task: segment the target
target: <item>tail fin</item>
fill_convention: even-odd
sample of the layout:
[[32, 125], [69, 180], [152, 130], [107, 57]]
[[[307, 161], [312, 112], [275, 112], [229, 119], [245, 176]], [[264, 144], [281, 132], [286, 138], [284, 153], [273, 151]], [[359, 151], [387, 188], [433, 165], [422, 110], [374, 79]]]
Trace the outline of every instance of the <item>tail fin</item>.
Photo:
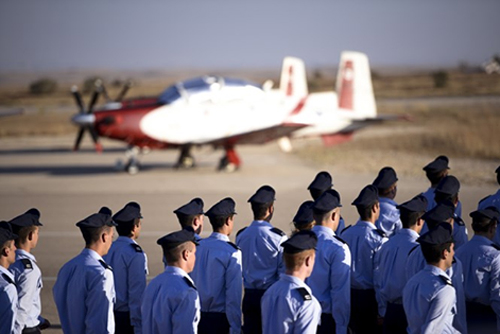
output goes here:
[[375, 117], [377, 113], [371, 78], [370, 68], [367, 56], [363, 53], [348, 51], [344, 51], [341, 55], [340, 65], [339, 70], [337, 75], [336, 88], [339, 104], [339, 108], [347, 111], [351, 111], [355, 113], [357, 117]]
[[304, 62], [301, 59], [292, 57], [287, 57], [283, 59], [283, 63], [280, 81], [280, 91], [282, 91], [284, 95], [289, 96], [304, 97], [308, 95], [308, 91], [306, 75]]

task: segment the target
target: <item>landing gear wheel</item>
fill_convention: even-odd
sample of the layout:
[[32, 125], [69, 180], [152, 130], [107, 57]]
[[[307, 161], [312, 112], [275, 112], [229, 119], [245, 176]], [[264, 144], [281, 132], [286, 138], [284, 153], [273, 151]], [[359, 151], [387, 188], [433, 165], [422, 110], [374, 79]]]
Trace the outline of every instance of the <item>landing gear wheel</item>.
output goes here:
[[139, 167], [136, 165], [132, 165], [132, 164], [127, 167], [127, 171], [130, 175], [134, 175], [138, 173], [139, 171]]
[[228, 173], [235, 172], [238, 168], [239, 167], [235, 164], [231, 162], [229, 162], [229, 160], [227, 156], [223, 156], [225, 157], [221, 158], [219, 164], [218, 169], [219, 171], [230, 172]]

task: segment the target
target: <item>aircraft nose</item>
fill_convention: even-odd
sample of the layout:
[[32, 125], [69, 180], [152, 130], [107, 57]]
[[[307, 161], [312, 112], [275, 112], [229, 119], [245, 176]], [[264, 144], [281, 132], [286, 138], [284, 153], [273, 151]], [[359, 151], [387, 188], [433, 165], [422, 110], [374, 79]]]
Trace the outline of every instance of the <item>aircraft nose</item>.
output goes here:
[[95, 115], [93, 114], [75, 114], [71, 119], [71, 121], [75, 124], [79, 126], [86, 126], [93, 125], [95, 121]]

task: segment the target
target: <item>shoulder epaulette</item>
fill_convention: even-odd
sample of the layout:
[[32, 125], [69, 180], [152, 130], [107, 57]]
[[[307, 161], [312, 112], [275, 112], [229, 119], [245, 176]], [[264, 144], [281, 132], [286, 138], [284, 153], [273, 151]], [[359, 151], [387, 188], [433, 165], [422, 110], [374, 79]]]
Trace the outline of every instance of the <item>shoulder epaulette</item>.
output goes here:
[[296, 289], [300, 294], [302, 297], [304, 301], [312, 300], [312, 297], [310, 293], [305, 288], [301, 287]]
[[33, 266], [30, 260], [26, 258], [22, 258], [24, 259], [21, 259], [21, 261], [25, 269], [33, 269]]
[[15, 286], [15, 282], [6, 274], [2, 273], [2, 276], [5, 280], [7, 282], [10, 284], [14, 284]]
[[465, 226], [465, 223], [462, 218], [458, 216], [454, 216], [454, 221], [460, 226]]
[[376, 232], [382, 237], [387, 237], [386, 233], [383, 231], [379, 229], [375, 229]]
[[343, 233], [353, 225], [350, 225], [346, 227], [341, 231], [341, 235]]
[[143, 252], [142, 248], [137, 244], [133, 243], [131, 245], [135, 250], [137, 252], [141, 253]]
[[102, 260], [99, 260], [99, 263], [106, 269], [112, 270], [112, 267]]
[[443, 281], [446, 285], [448, 285], [453, 286], [451, 280], [447, 277], [443, 275], [439, 275], [439, 276]]
[[286, 233], [279, 229], [275, 227], [274, 226], [271, 230], [272, 232], [277, 234], [281, 236], [285, 236], [286, 234]]
[[416, 245], [409, 251], [408, 256], [416, 249], [421, 245], [418, 244]]
[[481, 199], [478, 203], [479, 204], [485, 200], [492, 196], [493, 195], [489, 195]]
[[190, 279], [184, 276], [183, 278], [184, 280], [188, 285], [189, 286], [196, 290], [198, 289], [196, 287]]
[[339, 241], [344, 244], [346, 244], [348, 243], [339, 237], [335, 235], [334, 237]]
[[240, 248], [235, 244], [229, 241], [227, 243], [231, 246], [237, 250], [240, 250]]
[[245, 227], [241, 229], [237, 232], [236, 236], [237, 236], [244, 231], [247, 227]]
[[493, 243], [492, 242], [491, 247], [495, 248], [495, 249], [500, 251], [500, 246], [496, 245], [498, 244]]

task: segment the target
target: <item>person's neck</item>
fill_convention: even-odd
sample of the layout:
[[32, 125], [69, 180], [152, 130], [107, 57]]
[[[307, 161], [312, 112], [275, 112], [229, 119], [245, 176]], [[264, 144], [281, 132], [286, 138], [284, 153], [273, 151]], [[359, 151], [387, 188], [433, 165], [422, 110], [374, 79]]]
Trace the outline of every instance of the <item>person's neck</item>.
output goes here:
[[287, 275], [289, 275], [297, 278], [301, 280], [301, 281], [305, 281], [305, 280], [308, 276], [305, 270], [300, 270], [296, 271], [286, 270], [285, 273]]
[[495, 235], [490, 234], [486, 232], [474, 232], [476, 236], [481, 236], [486, 238], [490, 240], [492, 240], [494, 236]]
[[443, 261], [440, 261], [436, 263], [429, 263], [429, 264], [438, 268], [442, 270], [443, 271], [445, 271], [449, 268], [445, 265], [447, 264]]
[[189, 274], [189, 273], [186, 262], [179, 261], [177, 262], [172, 263], [170, 264], [169, 262], [168, 266], [172, 267], [176, 267], [183, 270], [185, 272]]
[[330, 221], [323, 221], [317, 226], [321, 226], [329, 229], [334, 230], [334, 222]]
[[16, 248], [22, 250], [23, 250], [28, 253], [31, 253], [32, 248], [28, 243], [24, 243], [22, 244], [16, 245]]
[[11, 264], [7, 259], [6, 257], [0, 256], [0, 266], [5, 267], [3, 268], [7, 269], [9, 268]]
[[86, 248], [94, 251], [99, 255], [102, 257], [102, 256], [106, 255], [107, 251], [106, 253], [104, 246], [103, 248], [103, 245], [97, 244], [93, 244], [91, 245], [87, 245]]
[[230, 233], [227, 231], [228, 230], [223, 228], [218, 230], [213, 230], [214, 233], [218, 233], [226, 236], [229, 236]]

